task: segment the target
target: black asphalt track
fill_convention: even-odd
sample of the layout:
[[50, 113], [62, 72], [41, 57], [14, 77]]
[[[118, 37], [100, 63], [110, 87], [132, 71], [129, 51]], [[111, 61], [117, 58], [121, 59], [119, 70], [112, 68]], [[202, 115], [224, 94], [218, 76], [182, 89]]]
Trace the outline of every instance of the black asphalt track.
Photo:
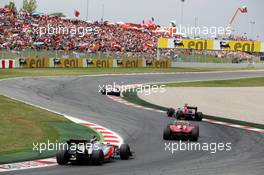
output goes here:
[[3, 81], [0, 82], [0, 93], [66, 114], [102, 125], [119, 133], [137, 154], [133, 159], [125, 161], [118, 161], [107, 163], [102, 166], [78, 166], [74, 165], [66, 166], [57, 166], [19, 171], [8, 172], [2, 174], [37, 175], [69, 175], [76, 174], [80, 175], [84, 174], [91, 175], [105, 174], [136, 175], [166, 175], [168, 174], [179, 175], [199, 174], [204, 175], [216, 175], [220, 174], [231, 175], [264, 175], [264, 134], [203, 122], [199, 123], [200, 129], [200, 136], [199, 143], [226, 143], [230, 142], [232, 147], [232, 151], [219, 151], [213, 154], [208, 151], [176, 151], [172, 154], [171, 152], [165, 150], [165, 142], [162, 138], [163, 130], [170, 121], [163, 114], [142, 109], [134, 108], [115, 102], [108, 98], [98, 93], [98, 86], [104, 84], [121, 83], [125, 84], [155, 82], [170, 82], [200, 80], [227, 79], [264, 76], [263, 70], [257, 72], [196, 73], [157, 74], [151, 75], [88, 76], [78, 77], [56, 77], [34, 78], [21, 78]]

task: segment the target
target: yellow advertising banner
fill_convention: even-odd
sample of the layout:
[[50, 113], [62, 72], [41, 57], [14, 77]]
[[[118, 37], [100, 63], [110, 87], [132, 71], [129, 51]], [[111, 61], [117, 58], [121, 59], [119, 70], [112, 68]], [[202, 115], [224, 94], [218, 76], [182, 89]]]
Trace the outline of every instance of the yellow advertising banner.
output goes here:
[[62, 68], [82, 68], [83, 66], [83, 61], [82, 59], [74, 58], [61, 58], [57, 60], [55, 64], [54, 62], [55, 67]]
[[158, 48], [162, 49], [171, 48], [169, 45], [169, 41], [171, 41], [167, 38], [159, 38], [158, 41]]
[[263, 42], [258, 41], [252, 42], [254, 41], [243, 41], [223, 40], [206, 40], [198, 39], [200, 40], [192, 39], [186, 39], [166, 38], [159, 38], [158, 43], [158, 48], [162, 49], [166, 48], [170, 49], [171, 48], [188, 49], [205, 50], [221, 50], [232, 51], [253, 52], [264, 52], [264, 49]]
[[234, 51], [251, 52], [261, 52], [261, 42], [242, 41], [220, 41], [219, 44], [221, 50]]
[[155, 59], [153, 60], [147, 60], [146, 63], [146, 67], [159, 68], [163, 68], [161, 69], [165, 68], [169, 68], [172, 67], [172, 63], [171, 60], [165, 59], [161, 59], [159, 60]]
[[86, 59], [87, 67], [98, 68], [112, 68], [113, 66], [113, 59]]
[[117, 67], [132, 68], [136, 68], [143, 67], [143, 59], [128, 59], [124, 58], [126, 59], [117, 60]]
[[22, 68], [48, 68], [50, 66], [49, 63], [49, 58], [27, 58], [25, 59], [20, 59], [19, 61], [21, 69]]
[[179, 43], [176, 41], [174, 41], [174, 47], [185, 49], [189, 49], [204, 50], [213, 50], [214, 46], [214, 44], [213, 40], [198, 40], [188, 39], [184, 39], [186, 40], [179, 41]]

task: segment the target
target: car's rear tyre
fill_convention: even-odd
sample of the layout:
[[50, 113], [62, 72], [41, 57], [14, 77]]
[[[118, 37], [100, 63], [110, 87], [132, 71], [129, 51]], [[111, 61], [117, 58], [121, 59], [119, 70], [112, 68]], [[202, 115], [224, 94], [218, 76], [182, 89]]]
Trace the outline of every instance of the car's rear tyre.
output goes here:
[[183, 111], [177, 111], [176, 115], [176, 119], [180, 120], [183, 119], [184, 119], [184, 115]]
[[190, 140], [193, 141], [198, 141], [199, 135], [199, 127], [198, 126], [194, 126], [193, 130], [192, 128], [191, 136]]
[[175, 109], [171, 108], [168, 108], [167, 111], [167, 116], [169, 117], [173, 117], [173, 116], [175, 113]]
[[104, 88], [102, 91], [101, 89], [101, 94], [104, 95], [106, 95], [106, 90]]
[[163, 136], [164, 141], [165, 140], [169, 140], [171, 136], [171, 132], [169, 128], [170, 127], [168, 127], [164, 129]]
[[197, 121], [202, 121], [203, 117], [203, 113], [201, 112], [197, 112], [195, 117]]
[[92, 151], [91, 160], [94, 165], [102, 165], [104, 160], [104, 154], [102, 150], [100, 149], [96, 150], [94, 150]]
[[69, 155], [67, 151], [68, 150], [61, 150], [57, 152], [56, 156], [56, 160], [59, 165], [66, 165], [69, 161], [70, 156]]
[[120, 159], [123, 160], [128, 160], [130, 155], [131, 155], [130, 148], [128, 144], [122, 144], [120, 147]]

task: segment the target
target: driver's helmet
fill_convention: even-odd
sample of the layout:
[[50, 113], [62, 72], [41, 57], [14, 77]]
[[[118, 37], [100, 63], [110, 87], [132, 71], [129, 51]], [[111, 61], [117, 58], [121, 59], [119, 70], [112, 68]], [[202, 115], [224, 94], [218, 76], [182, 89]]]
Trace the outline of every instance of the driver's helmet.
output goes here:
[[90, 139], [90, 143], [97, 143], [98, 141], [97, 137], [95, 136], [94, 135], [92, 139]]
[[183, 108], [183, 112], [186, 113], [188, 112], [188, 104], [185, 104]]

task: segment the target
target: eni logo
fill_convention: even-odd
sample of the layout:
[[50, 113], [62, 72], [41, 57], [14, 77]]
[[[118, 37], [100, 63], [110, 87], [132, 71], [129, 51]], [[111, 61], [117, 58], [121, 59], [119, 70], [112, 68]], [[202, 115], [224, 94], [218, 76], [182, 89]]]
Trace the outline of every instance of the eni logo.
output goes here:
[[139, 67], [139, 60], [126, 60], [125, 63], [125, 67], [128, 68], [135, 68]]
[[46, 67], [45, 60], [46, 59], [30, 59], [29, 62], [29, 68], [42, 68]]
[[204, 50], [208, 49], [208, 45], [207, 40], [200, 40], [196, 41], [192, 40], [190, 41], [188, 41], [187, 46], [188, 49], [191, 49]]
[[76, 59], [65, 59], [63, 63], [63, 66], [66, 68], [75, 68], [79, 67], [78, 62], [78, 60]]
[[154, 67], [157, 68], [169, 68], [170, 66], [170, 65], [169, 61], [165, 60], [157, 60], [155, 61], [154, 62]]
[[96, 60], [95, 62], [95, 66], [98, 68], [109, 68], [110, 67], [110, 63], [109, 62], [111, 61], [107, 60]]
[[250, 42], [244, 43], [246, 42], [242, 43], [244, 42], [236, 42], [234, 45], [234, 50], [237, 51], [250, 52], [254, 52], [255, 50], [255, 46], [254, 42]]

